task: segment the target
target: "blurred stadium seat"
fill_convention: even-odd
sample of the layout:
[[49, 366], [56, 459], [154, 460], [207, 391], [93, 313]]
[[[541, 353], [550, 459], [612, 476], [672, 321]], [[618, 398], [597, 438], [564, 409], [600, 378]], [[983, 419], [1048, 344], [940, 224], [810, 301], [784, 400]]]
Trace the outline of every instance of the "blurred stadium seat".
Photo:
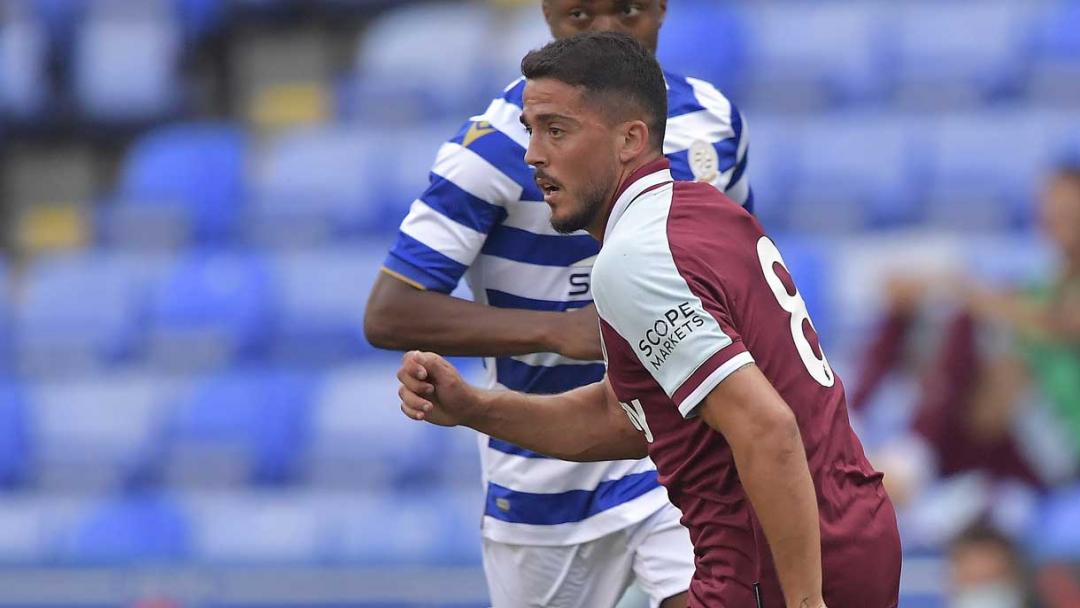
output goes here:
[[362, 323], [364, 307], [386, 251], [381, 244], [363, 247], [345, 247], [277, 254], [272, 261], [277, 309], [270, 355], [275, 362], [297, 366], [325, 365], [348, 360], [371, 350], [362, 333]]
[[1038, 19], [1033, 37], [1034, 62], [1029, 85], [1029, 93], [1035, 100], [1063, 103], [1075, 103], [1080, 101], [1080, 2], [1060, 2]]
[[450, 437], [427, 425], [412, 424], [401, 415], [396, 384], [385, 380], [394, 377], [398, 366], [398, 357], [392, 354], [373, 358], [328, 374], [316, 401], [313, 417], [313, 435], [309, 474], [314, 484], [330, 487], [357, 486], [377, 487], [384, 484], [406, 484], [420, 486], [440, 481], [445, 463], [441, 458], [448, 445]]
[[187, 486], [255, 483], [260, 484], [281, 484], [296, 479], [301, 465], [301, 458], [307, 447], [311, 401], [315, 384], [311, 377], [293, 372], [283, 373], [259, 370], [220, 375], [207, 379], [176, 403], [159, 439], [161, 448], [159, 456], [165, 479], [174, 485]]
[[327, 516], [327, 505], [334, 497], [300, 491], [232, 492], [196, 493], [183, 496], [182, 502], [192, 519], [192, 551], [199, 561], [215, 564], [269, 564], [319, 562], [325, 559], [325, 545], [333, 535], [332, 522]]
[[914, 163], [917, 151], [911, 139], [915, 133], [911, 127], [891, 117], [876, 113], [852, 114], [808, 121], [798, 131], [797, 140], [791, 149], [794, 174], [787, 201], [789, 224], [796, 232], [856, 233], [860, 230], [896, 226], [914, 219], [916, 198], [911, 185], [918, 182]]
[[148, 564], [180, 560], [188, 555], [190, 540], [190, 525], [178, 502], [165, 495], [147, 494], [135, 494], [108, 499], [89, 512], [82, 521], [77, 523], [64, 548], [62, 559], [72, 563], [113, 564]]
[[448, 491], [417, 489], [412, 491], [383, 493], [372, 498], [343, 503], [336, 530], [331, 554], [338, 560], [369, 565], [439, 564], [478, 564], [480, 559], [480, 549], [478, 513], [481, 509], [479, 493], [474, 491]]
[[15, 354], [19, 368], [26, 373], [62, 373], [66, 370], [103, 366], [131, 358], [141, 349], [145, 322], [145, 308], [151, 285], [168, 261], [152, 256], [135, 257], [107, 251], [83, 252], [41, 257], [26, 269], [20, 297], [14, 309], [13, 332]]
[[888, 85], [886, 78], [883, 22], [882, 13], [869, 4], [857, 2], [828, 2], [824, 3], [763, 3], [743, 6], [746, 30], [747, 54], [745, 73], [748, 82], [743, 103], [776, 108], [826, 109], [837, 106], [876, 100], [885, 93]]
[[[746, 38], [745, 25], [738, 12], [731, 7], [701, 0], [685, 0], [670, 5], [666, 16], [658, 45], [657, 56], [664, 68], [682, 75], [700, 78], [711, 82], [732, 99], [741, 100], [739, 87], [744, 76], [743, 72], [746, 61]], [[709, 47], [701, 47], [702, 40], [710, 40]]]
[[956, 228], [962, 226], [966, 229], [1001, 230], [1029, 225], [1034, 216], [1030, 203], [1036, 193], [1035, 184], [1053, 151], [1053, 146], [1046, 115], [1003, 111], [953, 116], [928, 125], [928, 146], [924, 149], [931, 169], [926, 182], [927, 220], [936, 225]]
[[153, 454], [155, 436], [162, 424], [166, 405], [188, 390], [186, 382], [144, 373], [128, 373], [102, 377], [43, 382], [29, 386], [27, 398], [31, 416], [30, 424], [36, 484], [43, 488], [64, 491], [114, 489], [141, 480]]
[[220, 242], [233, 235], [246, 195], [247, 134], [235, 125], [212, 123], [196, 123], [163, 127], [143, 135], [129, 150], [111, 204], [102, 210], [100, 231], [107, 243], [119, 245], [175, 246], [186, 241]]
[[1026, 40], [1032, 21], [1035, 3], [990, 0], [973, 4], [959, 1], [906, 3], [897, 5], [889, 20], [894, 27], [895, 54], [894, 58], [899, 100], [905, 104], [926, 107], [960, 106], [1015, 95], [1022, 86], [1027, 47]]
[[161, 365], [182, 369], [222, 366], [252, 359], [265, 353], [268, 336], [266, 329], [272, 322], [271, 280], [267, 259], [254, 253], [195, 251], [180, 260], [167, 278], [158, 285], [151, 296], [148, 317], [148, 355], [150, 360]]
[[0, 382], [0, 488], [7, 489], [17, 488], [30, 479], [33, 472], [33, 447], [31, 443], [30, 416], [23, 392], [20, 387], [8, 382]]
[[26, 119], [38, 117], [45, 109], [49, 101], [50, 85], [47, 71], [49, 47], [46, 31], [23, 10], [19, 11], [16, 4], [6, 6], [8, 13], [0, 16], [0, 94], [0, 112], [4, 116], [15, 119]]
[[387, 131], [360, 127], [330, 126], [292, 130], [276, 137], [257, 159], [254, 166], [250, 215], [245, 221], [251, 238], [257, 242], [280, 245], [295, 243], [311, 244], [371, 231], [383, 222], [381, 211], [383, 184], [377, 177], [385, 170], [386, 149], [392, 149], [393, 141]]
[[139, 10], [142, 5], [118, 2], [98, 2], [77, 28], [73, 75], [73, 92], [80, 108], [90, 120], [111, 123], [138, 122], [164, 118], [182, 107], [184, 92], [179, 80], [179, 65], [182, 47], [182, 34], [172, 15], [166, 11]]
[[466, 2], [449, 4], [407, 5], [387, 13], [374, 22], [361, 40], [356, 53], [355, 75], [346, 86], [346, 114], [376, 120], [416, 121], [433, 115], [457, 118], [462, 115], [480, 112], [497, 90], [488, 90], [490, 84], [480, 68], [484, 66], [489, 33], [493, 31], [492, 14], [481, 2]]
[[[30, 566], [185, 565], [196, 569], [357, 567], [388, 570], [479, 565], [480, 470], [475, 432], [416, 424], [400, 416], [394, 376], [399, 355], [375, 351], [361, 336], [365, 301], [397, 224], [426, 186], [438, 148], [517, 75], [521, 55], [551, 37], [535, 0], [512, 3], [318, 0], [9, 0], [0, 23], [0, 120], [6, 233], [0, 280], [0, 565], [16, 570]], [[1032, 232], [1037, 187], [1071, 132], [1080, 132], [1080, 3], [1065, 0], [901, 3], [684, 0], [670, 3], [658, 54], [667, 69], [716, 81], [746, 114], [756, 214], [778, 241], [836, 371], [852, 383], [856, 352], [881, 305], [883, 277], [898, 270], [964, 271], [999, 285], [1026, 284], [1052, 270], [1054, 261]], [[1040, 558], [1080, 560], [1076, 487], [1047, 497], [1028, 543]], [[914, 374], [897, 374], [861, 418], [860, 434], [870, 449], [906, 429], [919, 388]], [[19, 175], [23, 155], [50, 157], [57, 142], [86, 151], [85, 197], [48, 187], [52, 174]], [[297, 74], [260, 63], [251, 75], [236, 57], [295, 35], [305, 38], [318, 70]], [[905, 572], [904, 608], [943, 606], [941, 563]], [[938, 501], [960, 512], [970, 499], [962, 487]], [[922, 524], [932, 531], [947, 529], [932, 508]], [[466, 375], [482, 378], [480, 362], [461, 359]], [[918, 537], [915, 544], [939, 551], [942, 538]], [[95, 218], [96, 242], [85, 241], [86, 218]], [[195, 601], [194, 608], [233, 604]]]

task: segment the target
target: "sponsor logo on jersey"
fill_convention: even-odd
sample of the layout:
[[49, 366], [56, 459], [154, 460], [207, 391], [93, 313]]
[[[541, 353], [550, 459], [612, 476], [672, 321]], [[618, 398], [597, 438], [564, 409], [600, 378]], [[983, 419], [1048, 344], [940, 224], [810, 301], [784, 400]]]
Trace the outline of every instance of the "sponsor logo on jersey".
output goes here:
[[467, 147], [476, 140], [495, 131], [495, 128], [491, 126], [489, 122], [485, 121], [479, 121], [471, 124], [463, 138], [462, 145], [463, 147]]
[[693, 334], [695, 330], [704, 326], [705, 320], [701, 312], [694, 307], [688, 302], [684, 302], [667, 311], [647, 329], [637, 346], [640, 353], [647, 360], [654, 370], [660, 370], [666, 361], [684, 339]]

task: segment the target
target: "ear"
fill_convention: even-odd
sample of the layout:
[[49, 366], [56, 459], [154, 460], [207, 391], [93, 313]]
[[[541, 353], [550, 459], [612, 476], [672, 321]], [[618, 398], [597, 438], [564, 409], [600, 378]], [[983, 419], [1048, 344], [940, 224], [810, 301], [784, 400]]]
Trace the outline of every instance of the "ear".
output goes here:
[[621, 162], [626, 163], [645, 153], [649, 147], [650, 134], [649, 129], [646, 123], [640, 120], [634, 120], [623, 124], [620, 139], [620, 146], [619, 155]]
[[667, 0], [658, 0], [658, 4], [659, 20], [661, 24], [662, 24], [666, 16], [667, 8], [668, 4]]

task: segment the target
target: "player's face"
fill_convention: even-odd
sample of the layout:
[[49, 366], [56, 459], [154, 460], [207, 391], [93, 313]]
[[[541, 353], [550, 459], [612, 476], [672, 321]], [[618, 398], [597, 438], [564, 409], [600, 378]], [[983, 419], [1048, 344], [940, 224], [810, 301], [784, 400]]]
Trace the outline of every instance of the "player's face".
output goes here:
[[606, 122], [598, 110], [588, 103], [581, 89], [552, 79], [528, 80], [524, 91], [522, 121], [530, 133], [529, 146], [524, 160], [535, 168], [535, 179], [551, 209], [551, 223], [556, 230], [563, 233], [595, 228], [603, 210], [617, 187], [619, 163], [616, 129]]
[[1080, 178], [1073, 176], [1060, 176], [1052, 180], [1044, 195], [1041, 210], [1043, 229], [1063, 254], [1071, 260], [1080, 262]]
[[657, 47], [658, 34], [666, 12], [667, 0], [544, 0], [543, 5], [544, 15], [554, 37], [558, 39], [585, 32], [619, 32], [631, 35], [654, 53]]

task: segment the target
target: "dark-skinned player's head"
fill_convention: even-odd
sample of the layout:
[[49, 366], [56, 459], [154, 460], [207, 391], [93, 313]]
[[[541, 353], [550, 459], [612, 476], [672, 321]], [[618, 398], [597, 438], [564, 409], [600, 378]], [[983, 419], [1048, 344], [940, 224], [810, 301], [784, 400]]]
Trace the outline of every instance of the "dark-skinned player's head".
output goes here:
[[1070, 265], [1080, 266], [1080, 143], [1073, 156], [1063, 160], [1055, 169], [1044, 188], [1039, 212], [1043, 230]]
[[552, 226], [563, 233], [587, 228], [595, 234], [596, 223], [622, 181], [634, 170], [662, 155], [667, 113], [667, 93], [663, 74], [652, 53], [629, 34], [603, 32], [582, 34], [554, 41], [528, 54], [522, 61], [522, 72], [526, 79], [521, 119], [531, 135], [525, 160], [536, 169], [536, 179], [552, 209]]
[[656, 53], [659, 31], [666, 14], [667, 0], [543, 0], [542, 5], [544, 15], [554, 38], [559, 39], [587, 32], [617, 32], [627, 34], [634, 37], [652, 53]]

